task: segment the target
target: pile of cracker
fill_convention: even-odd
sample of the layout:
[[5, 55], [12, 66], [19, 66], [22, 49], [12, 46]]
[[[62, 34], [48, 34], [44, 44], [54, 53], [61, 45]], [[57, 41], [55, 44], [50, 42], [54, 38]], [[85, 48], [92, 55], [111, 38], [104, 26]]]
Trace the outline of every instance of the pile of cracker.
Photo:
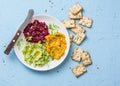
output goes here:
[[[68, 29], [72, 31], [72, 32], [76, 34], [74, 36], [71, 34], [69, 34], [70, 40], [71, 45], [73, 41], [75, 43], [78, 45], [79, 45], [86, 39], [86, 35], [85, 32], [86, 32], [84, 28], [84, 27], [91, 28], [92, 26], [93, 20], [90, 18], [83, 16], [82, 11], [83, 13], [83, 7], [78, 3], [75, 4], [71, 7], [69, 9], [69, 18], [71, 19], [66, 19], [62, 20], [63, 25]], [[73, 60], [77, 62], [79, 62], [79, 65], [76, 66], [72, 68], [72, 72], [74, 73], [76, 77], [78, 77], [86, 72], [87, 72], [86, 66], [90, 65], [91, 63], [92, 65], [92, 62], [89, 52], [81, 49], [77, 47], [74, 49], [74, 51], [71, 57], [72, 59]], [[75, 21], [78, 20], [79, 20], [79, 22]], [[81, 61], [83, 63], [80, 63]]]

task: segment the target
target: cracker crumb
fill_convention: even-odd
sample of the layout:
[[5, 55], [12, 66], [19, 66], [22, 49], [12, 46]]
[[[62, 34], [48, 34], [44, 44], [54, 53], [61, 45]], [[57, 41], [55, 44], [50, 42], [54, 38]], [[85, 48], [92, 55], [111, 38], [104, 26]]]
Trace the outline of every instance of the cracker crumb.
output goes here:
[[45, 13], [47, 13], [47, 9], [45, 9]]

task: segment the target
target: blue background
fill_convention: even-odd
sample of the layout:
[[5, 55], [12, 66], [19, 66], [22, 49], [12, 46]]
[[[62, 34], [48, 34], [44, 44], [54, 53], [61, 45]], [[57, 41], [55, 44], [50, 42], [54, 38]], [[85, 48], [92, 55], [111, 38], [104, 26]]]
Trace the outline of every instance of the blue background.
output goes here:
[[[120, 32], [120, 0], [50, 0], [53, 2], [49, 2], [48, 0], [0, 0], [0, 86], [53, 86], [51, 85], [58, 86], [111, 86], [120, 86]], [[78, 78], [75, 77], [71, 70], [71, 68], [77, 65], [78, 63], [71, 60], [71, 55], [74, 49], [77, 45], [73, 43], [73, 44], [68, 55], [66, 60], [58, 67], [52, 70], [45, 72], [37, 72], [27, 68], [21, 63], [20, 63], [15, 54], [13, 50], [12, 51], [8, 56], [3, 53], [6, 47], [6, 46], [10, 41], [17, 29], [17, 28], [21, 22], [25, 19], [26, 15], [27, 15], [28, 9], [33, 8], [35, 12], [35, 15], [42, 14], [47, 14], [55, 17], [59, 19], [60, 20], [64, 19], [68, 19], [68, 8], [77, 2], [81, 2], [79, 3], [83, 6], [84, 10], [83, 14], [93, 19], [94, 21], [93, 26], [91, 29], [85, 28], [86, 30], [87, 39], [82, 43], [79, 47], [90, 52], [93, 63], [93, 64], [87, 67], [87, 73], [86, 73]]]

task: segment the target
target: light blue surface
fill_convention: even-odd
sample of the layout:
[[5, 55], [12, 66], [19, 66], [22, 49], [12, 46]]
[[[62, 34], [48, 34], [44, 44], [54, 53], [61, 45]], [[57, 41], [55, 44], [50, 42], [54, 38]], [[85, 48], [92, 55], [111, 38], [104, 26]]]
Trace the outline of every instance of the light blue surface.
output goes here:
[[[0, 86], [120, 86], [120, 32], [120, 0], [52, 0], [53, 4], [49, 3], [49, 1], [47, 0], [0, 0]], [[85, 28], [86, 30], [87, 39], [80, 46], [82, 49], [87, 50], [90, 52], [92, 58], [93, 64], [87, 67], [88, 72], [81, 76], [82, 77], [76, 78], [74, 75], [71, 71], [70, 67], [74, 67], [79, 63], [72, 61], [70, 57], [74, 49], [77, 45], [73, 44], [70, 50], [69, 54], [67, 58], [63, 63], [63, 64], [56, 68], [50, 71], [46, 72], [37, 72], [29, 69], [19, 62], [13, 50], [12, 51], [8, 56], [3, 53], [5, 49], [5, 47], [9, 42], [13, 36], [19, 25], [25, 18], [27, 14], [28, 9], [33, 8], [35, 12], [35, 15], [42, 14], [47, 14], [55, 17], [59, 19], [60, 20], [64, 19], [68, 19], [68, 8], [77, 2], [80, 2], [84, 9], [84, 15], [90, 17], [94, 20], [93, 26], [91, 29]], [[46, 8], [47, 9], [47, 13], [45, 13]]]

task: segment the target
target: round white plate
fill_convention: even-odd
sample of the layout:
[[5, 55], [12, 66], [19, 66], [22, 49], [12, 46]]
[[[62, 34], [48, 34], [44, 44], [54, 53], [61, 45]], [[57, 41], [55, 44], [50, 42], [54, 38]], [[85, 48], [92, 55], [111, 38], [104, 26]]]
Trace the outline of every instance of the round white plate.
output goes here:
[[[42, 22], [46, 22], [47, 25], [51, 23], [54, 24], [55, 24], [57, 25], [61, 28], [57, 30], [62, 33], [66, 36], [66, 39], [67, 47], [64, 54], [61, 58], [60, 60], [55, 60], [51, 61], [47, 64], [42, 67], [37, 67], [39, 66], [35, 67], [34, 66], [27, 64], [24, 60], [24, 56], [23, 58], [22, 50], [23, 48], [18, 49], [17, 43], [15, 44], [14, 49], [17, 56], [20, 61], [26, 66], [31, 69], [39, 71], [44, 71], [52, 69], [56, 67], [62, 63], [65, 59], [66, 58], [69, 51], [70, 46], [70, 42], [68, 33], [66, 29], [60, 21], [53, 17], [45, 15], [41, 15], [37, 16], [34, 16], [32, 19], [32, 21], [36, 19]], [[22, 33], [18, 40], [22, 38], [24, 38], [24, 36]]]

